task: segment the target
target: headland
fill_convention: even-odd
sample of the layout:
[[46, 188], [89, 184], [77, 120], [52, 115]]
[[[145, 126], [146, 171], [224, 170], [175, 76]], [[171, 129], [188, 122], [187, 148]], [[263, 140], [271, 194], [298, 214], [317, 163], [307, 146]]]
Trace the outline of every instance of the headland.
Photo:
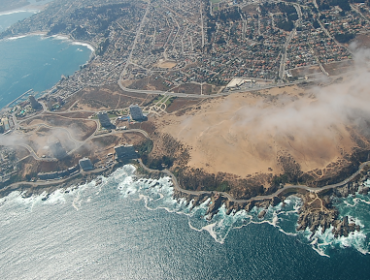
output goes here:
[[[76, 42], [86, 42], [93, 47], [95, 56], [75, 74], [61, 79], [49, 93], [37, 100], [30, 100], [2, 111], [5, 134], [2, 138], [2, 193], [6, 194], [15, 189], [30, 190], [26, 195], [53, 185], [77, 184], [75, 180], [84, 181], [103, 172], [107, 175], [117, 166], [134, 161], [139, 173], [155, 175], [165, 174], [173, 179], [176, 197], [184, 197], [195, 205], [211, 198], [208, 214], [211, 219], [223, 203], [228, 209], [228, 215], [243, 209], [248, 211], [255, 206], [266, 207], [282, 202], [288, 195], [298, 195], [304, 201], [298, 223], [298, 229], [324, 230], [333, 225], [336, 236], [347, 235], [359, 227], [347, 218], [341, 219], [332, 204], [332, 197], [368, 191], [363, 184], [367, 180], [370, 145], [367, 87], [368, 73], [355, 56], [362, 53], [348, 46], [349, 41], [354, 40], [366, 47], [364, 35], [344, 37], [326, 30], [321, 18], [313, 23], [319, 35], [310, 35], [315, 47], [325, 37], [323, 45], [328, 51], [306, 51], [304, 60], [292, 51], [298, 45], [311, 19], [302, 15], [301, 10], [319, 15], [324, 13], [299, 4], [260, 5], [265, 12], [261, 13], [257, 7], [235, 10], [219, 5], [218, 13], [208, 2], [200, 7], [190, 1], [184, 9], [189, 15], [185, 17], [173, 4], [165, 4], [169, 12], [164, 19], [155, 3], [139, 1], [101, 5], [96, 1], [90, 1], [89, 6], [75, 7], [72, 0], [49, 4], [45, 10], [17, 24], [0, 34], [0, 38], [12, 38], [36, 32], [52, 36], [66, 36]], [[289, 20], [291, 29], [281, 20], [276, 24], [273, 43], [269, 43], [260, 29], [258, 36], [245, 27], [244, 14], [260, 14], [261, 18], [267, 17], [269, 9], [287, 11], [298, 16]], [[222, 25], [233, 23], [229, 37], [221, 36], [224, 30], [215, 24], [216, 14], [222, 21]], [[132, 147], [136, 154], [120, 157], [117, 147]], [[164, 26], [161, 30], [152, 29], [149, 18]], [[244, 44], [249, 46], [237, 54], [231, 51]], [[138, 103], [140, 118], [130, 107]], [[355, 5], [351, 5], [351, 13], [360, 12]], [[266, 48], [265, 53], [257, 52], [258, 46]], [[205, 21], [209, 26], [210, 32], [205, 32]], [[189, 33], [192, 28], [196, 29], [194, 37]], [[200, 19], [194, 15], [199, 12], [203, 15]], [[179, 24], [178, 18], [183, 19], [183, 25]], [[273, 61], [274, 53], [280, 58]]]

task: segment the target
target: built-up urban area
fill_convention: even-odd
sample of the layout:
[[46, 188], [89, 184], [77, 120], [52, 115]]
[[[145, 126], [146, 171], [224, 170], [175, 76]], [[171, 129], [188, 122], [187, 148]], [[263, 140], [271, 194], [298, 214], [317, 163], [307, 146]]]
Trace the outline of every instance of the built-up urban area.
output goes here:
[[368, 31], [370, 17], [369, 2], [356, 0], [298, 0], [286, 1], [224, 0], [191, 0], [187, 1], [169, 0], [131, 1], [124, 2], [112, 1], [106, 4], [93, 0], [85, 0], [77, 4], [73, 1], [66, 1], [51, 3], [46, 12], [38, 14], [15, 25], [0, 35], [2, 37], [31, 32], [44, 32], [50, 35], [64, 35], [74, 40], [87, 42], [95, 48], [94, 56], [88, 64], [81, 66], [81, 70], [70, 76], [63, 77], [52, 91], [64, 101], [84, 87], [119, 83], [122, 89], [150, 93], [182, 93], [204, 95], [223, 93], [233, 90], [254, 89], [313, 80], [320, 74], [327, 76], [336, 76], [351, 64], [356, 48], [352, 42], [357, 42], [357, 47], [367, 43], [366, 35]]

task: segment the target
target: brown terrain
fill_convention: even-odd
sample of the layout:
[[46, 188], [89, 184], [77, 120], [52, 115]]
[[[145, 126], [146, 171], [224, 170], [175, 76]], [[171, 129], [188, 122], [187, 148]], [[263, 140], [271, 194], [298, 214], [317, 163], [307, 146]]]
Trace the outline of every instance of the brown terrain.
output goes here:
[[[304, 89], [297, 86], [264, 90], [258, 92], [233, 94], [226, 97], [205, 100], [185, 106], [178, 110], [170, 110], [182, 99], [178, 99], [167, 109], [168, 114], [153, 117], [150, 121], [156, 126], [156, 135], [169, 135], [186, 148], [190, 156], [189, 161], [182, 168], [199, 172], [203, 174], [213, 174], [223, 180], [233, 178], [258, 178], [256, 182], [263, 185], [266, 193], [275, 178], [285, 174], [290, 183], [304, 183], [315, 186], [333, 182], [342, 179], [356, 169], [360, 162], [366, 161], [370, 145], [368, 115], [362, 113], [366, 110], [366, 85], [360, 82], [364, 77], [353, 79], [347, 78], [344, 82], [323, 88]], [[160, 141], [155, 141], [153, 153], [159, 158], [164, 147]], [[227, 176], [218, 176], [226, 172]]]
[[[117, 85], [111, 85], [105, 87], [97, 88], [93, 87], [84, 89], [74, 95], [69, 99], [67, 104], [63, 106], [61, 110], [79, 111], [83, 111], [94, 112], [101, 110], [112, 110], [121, 108], [125, 108], [133, 104], [141, 104], [146, 102], [146, 100], [152, 97], [144, 94], [136, 93], [123, 92]], [[81, 114], [81, 112], [76, 112], [76, 114]]]
[[22, 126], [26, 128], [36, 127], [44, 124], [53, 127], [61, 127], [69, 129], [72, 135], [76, 140], [81, 141], [85, 140], [88, 137], [95, 131], [97, 127], [97, 123], [92, 120], [82, 119], [69, 116], [64, 116], [56, 114], [43, 114], [36, 117], [27, 120], [21, 123]]

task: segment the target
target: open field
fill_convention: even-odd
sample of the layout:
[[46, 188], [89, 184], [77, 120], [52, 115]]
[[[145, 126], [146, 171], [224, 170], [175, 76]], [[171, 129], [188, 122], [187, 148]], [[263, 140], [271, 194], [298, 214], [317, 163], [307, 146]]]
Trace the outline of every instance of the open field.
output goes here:
[[323, 65], [324, 69], [330, 74], [328, 75], [339, 75], [346, 72], [348, 69], [349, 68], [353, 66], [353, 60], [347, 60], [345, 61], [336, 62], [332, 63]]
[[174, 68], [177, 64], [176, 62], [170, 61], [165, 61], [163, 62], [159, 62], [156, 66], [160, 68], [166, 69], [170, 69]]
[[22, 122], [21, 125], [26, 128], [45, 124], [52, 127], [63, 127], [69, 130], [72, 137], [79, 141], [83, 141], [95, 132], [97, 125], [95, 121], [89, 120], [75, 119], [68, 117], [58, 115], [54, 114], [43, 114]]
[[166, 111], [169, 113], [175, 112], [180, 113], [181, 111], [185, 111], [187, 107], [196, 104], [200, 102], [199, 99], [193, 99], [185, 98], [187, 99], [181, 98], [176, 98], [169, 107], [168, 106]]
[[29, 146], [33, 149], [38, 156], [41, 157], [44, 155], [51, 158], [56, 157], [53, 150], [53, 146], [56, 143], [60, 143], [65, 152], [67, 153], [77, 146], [72, 139], [70, 139], [68, 134], [64, 130], [58, 129], [52, 129], [41, 127], [27, 137]]
[[185, 84], [183, 84], [173, 89], [172, 91], [178, 93], [183, 93], [196, 94], [200, 94], [201, 90], [201, 86], [197, 84], [189, 83]]
[[114, 135], [108, 135], [99, 137], [88, 141], [75, 152], [75, 156], [79, 158], [84, 157], [88, 157], [95, 163], [99, 161], [100, 166], [110, 159], [107, 155], [115, 152], [114, 147], [118, 145], [122, 145], [129, 144], [135, 145], [140, 143], [146, 139], [139, 133], [123, 133], [121, 134], [117, 133]]
[[[86, 88], [77, 93], [71, 98], [68, 101], [62, 108], [62, 110], [81, 111], [95, 111], [119, 109], [128, 107], [132, 104], [141, 104], [150, 97], [146, 96], [148, 95], [137, 93], [131, 93], [122, 91], [117, 85], [111, 85], [106, 87], [98, 88], [92, 87]], [[81, 112], [76, 112], [76, 114], [81, 114]]]

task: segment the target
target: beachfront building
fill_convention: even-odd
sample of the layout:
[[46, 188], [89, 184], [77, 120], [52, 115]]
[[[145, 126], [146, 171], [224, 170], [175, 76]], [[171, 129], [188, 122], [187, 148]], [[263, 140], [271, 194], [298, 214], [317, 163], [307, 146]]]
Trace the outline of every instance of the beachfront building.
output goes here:
[[122, 146], [117, 146], [115, 147], [116, 155], [116, 159], [122, 159], [126, 160], [137, 159], [138, 157], [138, 155], [135, 150], [133, 145], [120, 145]]
[[94, 168], [89, 158], [83, 158], [79, 160], [79, 164], [82, 170], [85, 171], [93, 170]]
[[33, 95], [29, 95], [29, 99], [32, 109], [37, 110], [38, 110], [42, 109], [42, 105], [37, 101]]

